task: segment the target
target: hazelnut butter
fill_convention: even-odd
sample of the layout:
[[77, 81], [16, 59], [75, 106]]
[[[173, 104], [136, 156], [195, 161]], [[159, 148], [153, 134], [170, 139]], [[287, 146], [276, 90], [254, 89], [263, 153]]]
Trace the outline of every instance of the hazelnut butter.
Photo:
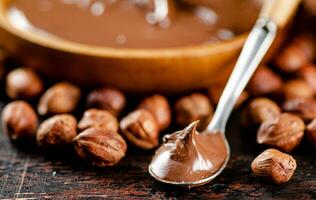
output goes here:
[[223, 134], [219, 132], [213, 133], [208, 133], [206, 132], [200, 133], [196, 131], [197, 122], [194, 122], [185, 129], [164, 137], [164, 142], [156, 152], [149, 167], [150, 172], [156, 177], [167, 182], [194, 182], [202, 180], [212, 176], [214, 174], [219, 171], [229, 155], [226, 146]]
[[165, 48], [186, 46], [211, 43], [219, 41], [228, 40], [236, 35], [244, 33], [250, 30], [257, 17], [260, 8], [259, 1], [253, 0], [212, 0], [206, 5], [190, 5], [183, 2], [185, 1], [173, 1], [174, 6], [169, 7], [172, 14], [167, 21], [158, 25], [153, 25], [149, 23], [148, 14], [153, 11], [152, 2], [144, 0], [11, 0], [7, 10], [7, 16], [10, 23], [20, 30], [39, 34], [44, 37], [57, 37], [61, 39], [84, 44], [120, 48]]

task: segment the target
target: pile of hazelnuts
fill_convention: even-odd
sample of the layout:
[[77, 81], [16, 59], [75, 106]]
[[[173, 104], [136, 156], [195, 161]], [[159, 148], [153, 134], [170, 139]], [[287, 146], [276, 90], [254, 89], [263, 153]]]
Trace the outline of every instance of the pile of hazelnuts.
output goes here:
[[[102, 167], [115, 165], [125, 156], [127, 149], [127, 142], [131, 145], [147, 150], [153, 149], [159, 146], [159, 134], [170, 126], [171, 120], [171, 109], [167, 98], [158, 94], [153, 95], [143, 99], [138, 104], [131, 112], [125, 115], [126, 107], [130, 108], [132, 106], [125, 106], [127, 101], [125, 95], [120, 91], [114, 88], [105, 87], [96, 89], [91, 91], [84, 97], [80, 88], [73, 84], [68, 82], [59, 82], [44, 90], [44, 84], [42, 79], [33, 69], [25, 67], [21, 67], [12, 70], [5, 75], [5, 88], [6, 94], [12, 101], [5, 106], [2, 111], [2, 126], [5, 133], [9, 136], [12, 141], [26, 141], [33, 140], [44, 150], [53, 151], [73, 146], [78, 156], [95, 166]], [[213, 109], [209, 100], [204, 94], [194, 94], [181, 98], [176, 104], [176, 119], [179, 125], [184, 127], [193, 121], [200, 120], [206, 124], [212, 115]], [[81, 115], [76, 114], [81, 106], [82, 99], [85, 101], [84, 106], [85, 110]]]
[[258, 129], [256, 139], [258, 144], [262, 144], [276, 148], [267, 150], [256, 158], [251, 165], [254, 174], [269, 178], [277, 183], [287, 182], [292, 176], [296, 168], [296, 162], [293, 157], [287, 154], [298, 147], [304, 137], [305, 137], [312, 147], [316, 148], [316, 67], [313, 63], [316, 57], [316, 42], [314, 37], [310, 35], [298, 35], [289, 43], [282, 50], [276, 57], [270, 68], [266, 66], [261, 66], [256, 72], [252, 78], [246, 90], [253, 98], [243, 113], [243, 125], [255, 127]]
[[[195, 121], [199, 121], [199, 130], [203, 130], [212, 118], [214, 107], [218, 102], [224, 87], [225, 83], [215, 84], [210, 87], [207, 93], [195, 93], [181, 98], [176, 101], [172, 109], [169, 102], [166, 97], [158, 94], [147, 97], [140, 101], [130, 113], [123, 115], [127, 100], [122, 92], [114, 88], [103, 87], [93, 90], [84, 98], [81, 89], [69, 82], [59, 82], [44, 91], [43, 79], [32, 69], [24, 67], [12, 70], [5, 75], [5, 88], [7, 96], [13, 100], [2, 110], [2, 123], [4, 132], [14, 141], [32, 139], [43, 149], [56, 150], [72, 145], [79, 157], [95, 166], [102, 167], [115, 165], [125, 156], [127, 149], [127, 144], [146, 150], [153, 149], [159, 146], [159, 134], [170, 126], [172, 119], [172, 110], [174, 111], [174, 120], [180, 127], [184, 127]], [[245, 126], [257, 128], [257, 143], [272, 147], [259, 155], [251, 164], [253, 174], [267, 178], [276, 183], [283, 183], [289, 181], [296, 168], [296, 160], [288, 154], [299, 145], [305, 136], [312, 146], [316, 147], [316, 66], [312, 63], [316, 54], [316, 45], [313, 37], [306, 35], [300, 35], [293, 39], [276, 57], [271, 66], [260, 66], [253, 76], [246, 89], [239, 98], [236, 108], [245, 102], [249, 102], [242, 114], [242, 122]], [[85, 110], [79, 120], [73, 114], [82, 98], [85, 99]], [[36, 109], [27, 101], [36, 102]], [[0, 65], [0, 78], [3, 71], [2, 65]], [[1, 62], [5, 59], [1, 58]]]

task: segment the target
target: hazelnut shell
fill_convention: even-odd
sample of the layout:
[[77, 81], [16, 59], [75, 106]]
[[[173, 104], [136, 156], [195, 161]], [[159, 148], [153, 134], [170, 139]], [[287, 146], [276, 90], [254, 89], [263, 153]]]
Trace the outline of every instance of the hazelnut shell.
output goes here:
[[76, 120], [72, 115], [66, 114], [59, 114], [61, 115], [56, 115], [44, 121], [39, 127], [36, 134], [37, 144], [42, 147], [48, 149], [52, 147], [62, 147], [72, 143], [73, 138], [77, 135], [77, 128], [76, 130], [77, 124]]
[[105, 110], [92, 109], [88, 109], [90, 110], [85, 111], [83, 116], [81, 120], [79, 121], [78, 126], [79, 129], [82, 130], [92, 127], [101, 127], [105, 129], [111, 130], [115, 132], [117, 132], [119, 127], [118, 122], [115, 116], [111, 113]]
[[258, 131], [257, 136], [257, 142], [260, 144], [265, 144], [273, 146], [283, 151], [289, 152], [299, 145], [303, 137], [304, 133], [305, 125], [302, 119], [295, 115], [287, 113], [281, 113], [277, 118], [266, 121], [262, 123]]
[[12, 71], [7, 75], [6, 80], [6, 91], [8, 96], [12, 99], [30, 99], [36, 97], [41, 93], [43, 89], [43, 85], [42, 81], [38, 75], [32, 69], [28, 68], [19, 68]]
[[129, 114], [120, 121], [120, 128], [124, 136], [132, 143], [136, 146], [143, 149], [151, 149], [158, 146], [159, 127], [157, 122], [153, 115], [148, 111], [143, 109], [139, 109]]
[[207, 126], [213, 115], [213, 107], [211, 104], [209, 99], [205, 95], [197, 93], [195, 93], [188, 96], [183, 97], [177, 101], [175, 105], [176, 119], [177, 124], [182, 127], [185, 127], [195, 121], [199, 121], [198, 130], [202, 130]]
[[127, 148], [127, 146], [123, 138], [116, 132], [105, 129], [101, 127], [93, 127], [87, 129], [82, 132], [76, 137], [75, 137], [73, 141], [75, 149], [79, 157], [83, 158], [95, 166], [101, 167], [110, 166], [116, 165], [125, 155]]
[[65, 82], [61, 82], [56, 84], [47, 90], [40, 99], [38, 107], [38, 112], [40, 115], [55, 114], [61, 114], [73, 112], [76, 107], [80, 99], [80, 97], [81, 93], [79, 88], [69, 83]]
[[272, 70], [265, 66], [260, 66], [256, 71], [251, 79], [248, 84], [247, 89], [247, 90], [251, 95], [256, 96], [268, 95], [269, 94], [276, 93], [281, 90], [282, 86], [282, 81], [281, 77], [273, 72]]
[[297, 79], [295, 80], [291, 80], [289, 81], [284, 84], [282, 89], [283, 93], [285, 99], [306, 98], [306, 99], [311, 98], [313, 98], [315, 93], [314, 92], [313, 88], [304, 81], [304, 80]]
[[271, 180], [276, 183], [279, 184], [284, 183], [289, 181], [293, 175], [297, 167], [295, 159], [291, 156], [287, 154], [281, 152], [275, 149], [268, 149], [263, 152], [255, 158], [251, 165], [252, 170], [255, 175]]
[[276, 59], [276, 65], [278, 68], [280, 70], [284, 72], [289, 73], [295, 72], [309, 62], [308, 57], [305, 53], [304, 50], [301, 49], [300, 46], [295, 43], [293, 43], [285, 47], [285, 48], [278, 56]]
[[2, 122], [4, 129], [5, 132], [9, 135], [12, 140], [15, 140], [23, 138], [27, 138], [35, 136], [38, 124], [38, 119], [36, 114], [34, 110], [27, 102], [21, 101], [14, 101], [5, 106], [5, 107], [2, 112]]
[[244, 120], [247, 121], [243, 124], [251, 125], [249, 124], [258, 125], [268, 120], [274, 119], [280, 115], [281, 111], [281, 110], [279, 106], [273, 101], [267, 98], [257, 98], [253, 100], [252, 100], [246, 109], [245, 115], [246, 115]]
[[171, 122], [171, 111], [170, 106], [168, 101], [164, 96], [158, 95], [154, 95], [145, 99], [139, 104], [138, 108], [143, 109], [145, 109], [152, 113], [155, 117], [159, 126], [160, 130], [164, 130], [164, 129], [168, 128]]
[[316, 118], [316, 100], [314, 99], [290, 99], [284, 102], [282, 107], [284, 111], [288, 112], [293, 113], [299, 116], [305, 121], [310, 121], [315, 118]]
[[126, 102], [124, 94], [118, 90], [111, 88], [100, 88], [102, 89], [98, 89], [91, 92], [90, 93], [87, 98], [87, 106], [91, 108], [95, 108], [103, 110], [106, 110], [117, 116], [118, 116], [123, 109], [124, 109]]

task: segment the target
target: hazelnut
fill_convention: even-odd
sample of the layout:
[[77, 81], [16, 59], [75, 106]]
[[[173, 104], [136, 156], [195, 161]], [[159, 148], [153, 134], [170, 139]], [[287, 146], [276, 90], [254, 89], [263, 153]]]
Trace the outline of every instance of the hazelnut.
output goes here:
[[255, 158], [251, 165], [252, 170], [255, 175], [268, 179], [278, 184], [284, 183], [289, 181], [293, 175], [295, 171], [297, 166], [296, 164], [296, 160], [291, 156], [287, 154], [281, 152], [275, 149], [268, 149], [263, 152]]
[[122, 119], [120, 123], [120, 128], [122, 132], [129, 141], [138, 147], [144, 149], [151, 149], [157, 146], [159, 142], [159, 137], [158, 139], [159, 133], [159, 129], [158, 124], [154, 116], [148, 111], [143, 109], [139, 109], [137, 110], [132, 112]]
[[307, 138], [311, 144], [315, 147], [316, 147], [316, 118], [312, 120], [306, 127], [306, 134]]
[[33, 98], [37, 96], [41, 93], [43, 89], [43, 85], [42, 81], [39, 77], [32, 69], [28, 68], [19, 68], [12, 71], [7, 75], [6, 80], [6, 91], [8, 96], [13, 99], [29, 99]]
[[303, 3], [304, 7], [308, 12], [309, 13], [313, 16], [316, 16], [316, 4], [315, 0], [304, 0]]
[[310, 63], [301, 68], [298, 73], [301, 78], [313, 89], [314, 93], [316, 93], [316, 66]]
[[80, 89], [77, 87], [69, 83], [65, 82], [61, 82], [56, 84], [50, 88], [44, 93], [39, 102], [38, 108], [38, 112], [40, 115], [53, 114], [58, 114], [69, 113], [73, 111], [76, 107], [80, 99]]
[[67, 114], [59, 114], [61, 115], [56, 115], [46, 120], [40, 125], [36, 135], [36, 137], [38, 145], [46, 148], [57, 147], [62, 147], [66, 145], [71, 143], [73, 139], [77, 134], [76, 127], [77, 127], [77, 123], [75, 118], [71, 115]]
[[277, 66], [279, 70], [289, 73], [294, 72], [298, 70], [309, 62], [308, 58], [304, 51], [295, 43], [292, 43], [283, 49], [283, 50], [278, 56], [276, 59], [276, 66]]
[[[215, 84], [214, 84], [209, 88], [208, 93], [212, 103], [215, 105], [217, 105], [219, 101], [223, 91], [225, 85], [217, 83]], [[235, 108], [237, 108], [241, 105], [248, 99], [249, 95], [246, 91], [243, 91], [239, 97], [236, 104], [235, 103]]]
[[314, 38], [312, 35], [298, 35], [293, 41], [304, 53], [308, 60], [310, 61], [314, 60], [316, 53], [315, 39]]
[[282, 107], [282, 108], [284, 111], [293, 113], [299, 116], [305, 121], [310, 121], [314, 118], [316, 118], [316, 100], [314, 99], [291, 99], [286, 101], [285, 101]]
[[269, 99], [265, 98], [257, 98], [253, 100], [252, 100], [246, 109], [245, 114], [246, 114], [245, 118], [247, 125], [251, 124], [256, 125], [258, 125], [268, 120], [274, 119], [278, 117], [280, 115], [281, 111], [280, 107], [273, 101]]
[[153, 96], [146, 98], [142, 101], [138, 107], [141, 109], [145, 109], [152, 113], [155, 117], [159, 126], [160, 130], [164, 130], [164, 129], [168, 128], [171, 122], [171, 111], [168, 100], [163, 96], [159, 95], [153, 95]]
[[118, 116], [123, 109], [124, 109], [126, 102], [124, 94], [118, 90], [111, 88], [101, 88], [103, 89], [98, 89], [93, 91], [88, 95], [87, 99], [87, 103], [88, 107], [92, 108], [103, 109], [101, 110], [106, 110], [117, 116]]
[[200, 121], [198, 130], [203, 130], [208, 124], [213, 114], [213, 108], [208, 98], [204, 95], [196, 93], [195, 93], [188, 96], [184, 97], [177, 101], [175, 105], [176, 117], [176, 121], [181, 127], [185, 127], [191, 123], [195, 121]]
[[305, 125], [302, 119], [295, 115], [287, 113], [282, 113], [276, 118], [263, 122], [260, 127], [257, 134], [257, 142], [260, 144], [265, 144], [273, 146], [283, 151], [289, 152], [293, 150], [294, 148], [298, 146], [302, 139], [304, 134]]
[[16, 140], [22, 138], [32, 137], [35, 136], [36, 131], [38, 123], [38, 119], [36, 114], [32, 107], [27, 103], [23, 101], [14, 101], [5, 106], [2, 113], [2, 122], [4, 130], [10, 137], [12, 140]]
[[101, 127], [108, 130], [113, 130], [111, 131], [117, 132], [118, 130], [118, 122], [115, 116], [111, 113], [107, 111], [103, 110], [94, 109], [90, 109], [86, 111], [85, 112], [83, 116], [83, 117], [78, 124], [78, 128], [81, 130], [83, 130], [92, 127]]
[[87, 129], [82, 132], [77, 136], [73, 139], [74, 146], [78, 156], [94, 165], [99, 167], [112, 166], [118, 163], [125, 155], [127, 148], [127, 146], [123, 138], [117, 132], [102, 128], [103, 127], [93, 127]]
[[312, 98], [314, 95], [314, 90], [303, 80], [298, 79], [296, 80], [291, 80], [286, 82], [283, 86], [283, 94], [285, 99], [302, 98]]
[[260, 96], [275, 93], [279, 91], [281, 89], [282, 85], [282, 81], [281, 77], [273, 72], [272, 70], [265, 66], [260, 66], [256, 71], [251, 79], [248, 84], [247, 89], [247, 90], [251, 95], [256, 96]]

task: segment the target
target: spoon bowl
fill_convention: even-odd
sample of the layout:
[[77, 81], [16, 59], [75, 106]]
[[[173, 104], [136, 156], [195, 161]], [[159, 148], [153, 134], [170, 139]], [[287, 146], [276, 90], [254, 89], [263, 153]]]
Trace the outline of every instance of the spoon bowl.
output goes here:
[[[198, 181], [190, 182], [181, 182], [166, 180], [155, 173], [154, 167], [156, 167], [154, 165], [150, 164], [148, 168], [148, 170], [151, 176], [156, 179], [156, 180], [165, 184], [169, 184], [179, 186], [188, 187], [188, 188], [200, 186], [208, 183], [215, 179], [218, 175], [222, 173], [222, 172], [226, 167], [230, 158], [230, 147], [224, 135], [222, 133], [223, 140], [227, 153], [227, 155], [221, 167], [214, 173], [210, 176], [206, 178], [202, 179]], [[203, 132], [200, 134], [211, 134], [213, 133]]]

